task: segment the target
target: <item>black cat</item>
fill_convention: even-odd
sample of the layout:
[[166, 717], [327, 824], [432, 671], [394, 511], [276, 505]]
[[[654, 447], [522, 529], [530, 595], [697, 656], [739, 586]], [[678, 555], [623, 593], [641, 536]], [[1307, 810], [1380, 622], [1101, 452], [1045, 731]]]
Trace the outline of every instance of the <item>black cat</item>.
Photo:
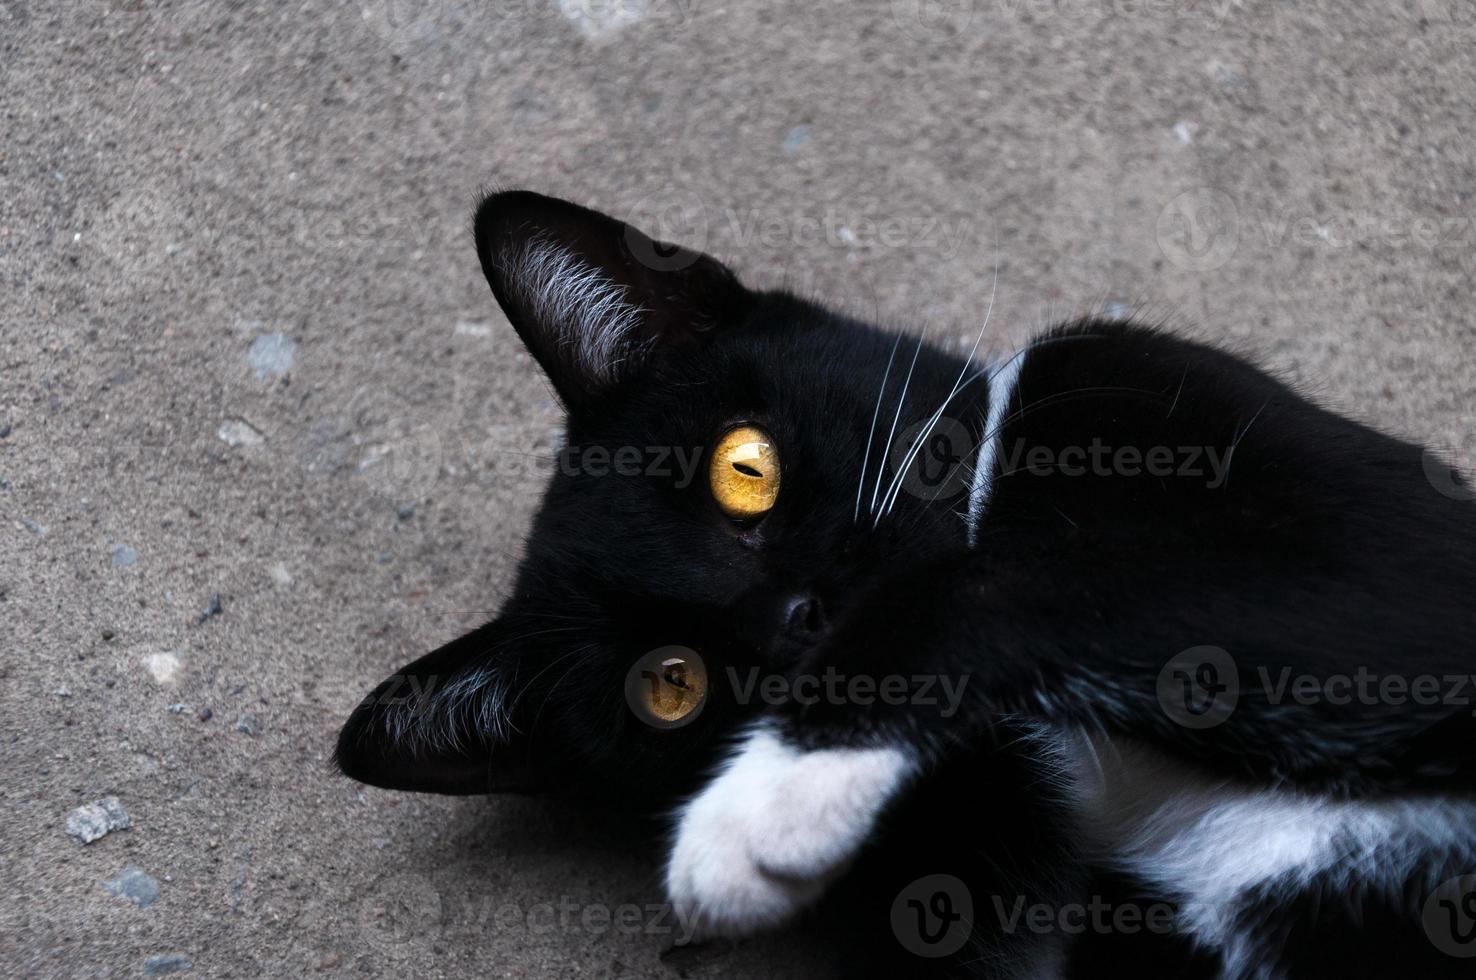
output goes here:
[[893, 336], [783, 292], [751, 292], [713, 258], [658, 242], [611, 218], [527, 191], [490, 195], [476, 213], [477, 250], [494, 294], [568, 408], [568, 436], [509, 601], [497, 620], [419, 660], [372, 692], [344, 726], [336, 757], [345, 774], [377, 786], [433, 792], [559, 791], [674, 813], [667, 891], [677, 910], [707, 934], [746, 934], [812, 910], [814, 927], [840, 930], [847, 969], [977, 976], [1476, 977], [1476, 726], [1472, 720], [1476, 497], [1430, 453], [1319, 408], [1242, 359], [1132, 324], [1094, 319], [1057, 328], [992, 366]]

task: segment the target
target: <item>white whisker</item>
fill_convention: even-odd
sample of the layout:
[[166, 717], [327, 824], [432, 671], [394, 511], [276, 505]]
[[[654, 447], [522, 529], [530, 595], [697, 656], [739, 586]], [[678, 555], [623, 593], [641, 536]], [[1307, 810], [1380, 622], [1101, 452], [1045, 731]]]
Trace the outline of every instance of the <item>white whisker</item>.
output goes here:
[[902, 337], [899, 332], [894, 342], [879, 390], [870, 429], [862, 468], [858, 484], [855, 509], [853, 516], [853, 525], [859, 518], [859, 510], [864, 487], [865, 478], [869, 469], [869, 462], [880, 409], [886, 386]]
[[899, 495], [903, 478], [921, 449], [925, 444], [925, 440], [941, 418], [952, 398], [969, 386], [975, 380], [987, 373], [987, 368], [975, 373], [950, 393], [943, 403], [928, 419], [920, 433], [920, 437], [916, 439], [905, 456], [901, 465], [883, 500], [881, 510], [875, 517], [873, 528], [879, 525], [880, 520], [889, 514]]
[[[900, 414], [904, 406], [911, 379], [927, 332], [926, 324], [918, 338], [911, 364], [903, 386], [889, 434], [884, 444], [885, 447], [890, 447], [895, 434]], [[878, 475], [870, 505], [869, 513], [875, 514], [878, 494], [885, 469], [886, 456], [884, 455], [879, 466]]]
[[1233, 438], [1232, 443], [1225, 457], [1223, 484], [1227, 484], [1233, 459], [1237, 448], [1264, 411], [1270, 402], [1269, 397], [1247, 424]]
[[[901, 487], [902, 480], [909, 467], [951, 401], [965, 386], [964, 379], [967, 373], [989, 324], [997, 295], [1000, 259], [997, 247], [990, 298], [986, 313], [973, 345], [957, 378], [949, 393], [921, 431], [906, 456], [888, 492], [890, 503], [884, 497], [883, 513], [874, 520], [873, 529], [877, 526], [882, 516], [886, 516], [894, 505]], [[970, 381], [980, 375], [976, 374]]]

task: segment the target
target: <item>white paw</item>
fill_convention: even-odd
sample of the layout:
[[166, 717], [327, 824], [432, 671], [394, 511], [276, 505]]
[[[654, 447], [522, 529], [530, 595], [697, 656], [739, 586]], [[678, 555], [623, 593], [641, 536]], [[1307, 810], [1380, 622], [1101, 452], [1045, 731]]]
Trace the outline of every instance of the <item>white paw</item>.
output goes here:
[[702, 937], [742, 935], [781, 924], [818, 899], [832, 880], [843, 872], [871, 832], [877, 815], [915, 767], [911, 758], [900, 749], [828, 749], [804, 752], [785, 744], [769, 727], [754, 729], [711, 783], [681, 810], [666, 878], [668, 895], [684, 925]]

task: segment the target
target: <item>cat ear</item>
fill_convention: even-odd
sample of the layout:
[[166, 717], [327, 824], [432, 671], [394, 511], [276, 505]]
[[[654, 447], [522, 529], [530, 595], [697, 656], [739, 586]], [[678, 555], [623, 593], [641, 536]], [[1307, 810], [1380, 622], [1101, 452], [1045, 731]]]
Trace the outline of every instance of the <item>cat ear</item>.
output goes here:
[[630, 225], [571, 203], [525, 191], [493, 193], [481, 202], [475, 220], [476, 242], [483, 269], [496, 298], [531, 353], [547, 373], [567, 406], [632, 375], [661, 346], [694, 343], [702, 333], [745, 316], [754, 298], [725, 266], [707, 255], [655, 240]]
[[511, 678], [505, 654], [506, 629], [497, 621], [454, 641], [412, 663], [381, 683], [359, 704], [341, 730], [334, 759], [343, 774], [370, 785], [390, 789], [453, 794], [477, 794], [507, 791], [533, 792], [542, 787], [538, 769], [530, 757], [527, 739], [516, 729], [511, 714]]

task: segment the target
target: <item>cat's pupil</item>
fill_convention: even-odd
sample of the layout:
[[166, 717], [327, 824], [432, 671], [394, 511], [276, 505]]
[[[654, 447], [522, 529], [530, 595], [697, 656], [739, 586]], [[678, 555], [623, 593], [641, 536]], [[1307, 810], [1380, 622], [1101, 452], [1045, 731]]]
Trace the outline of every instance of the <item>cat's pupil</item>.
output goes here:
[[739, 463], [733, 463], [733, 468], [737, 471], [751, 477], [758, 478], [762, 477], [761, 472], [754, 468], [745, 464]]

